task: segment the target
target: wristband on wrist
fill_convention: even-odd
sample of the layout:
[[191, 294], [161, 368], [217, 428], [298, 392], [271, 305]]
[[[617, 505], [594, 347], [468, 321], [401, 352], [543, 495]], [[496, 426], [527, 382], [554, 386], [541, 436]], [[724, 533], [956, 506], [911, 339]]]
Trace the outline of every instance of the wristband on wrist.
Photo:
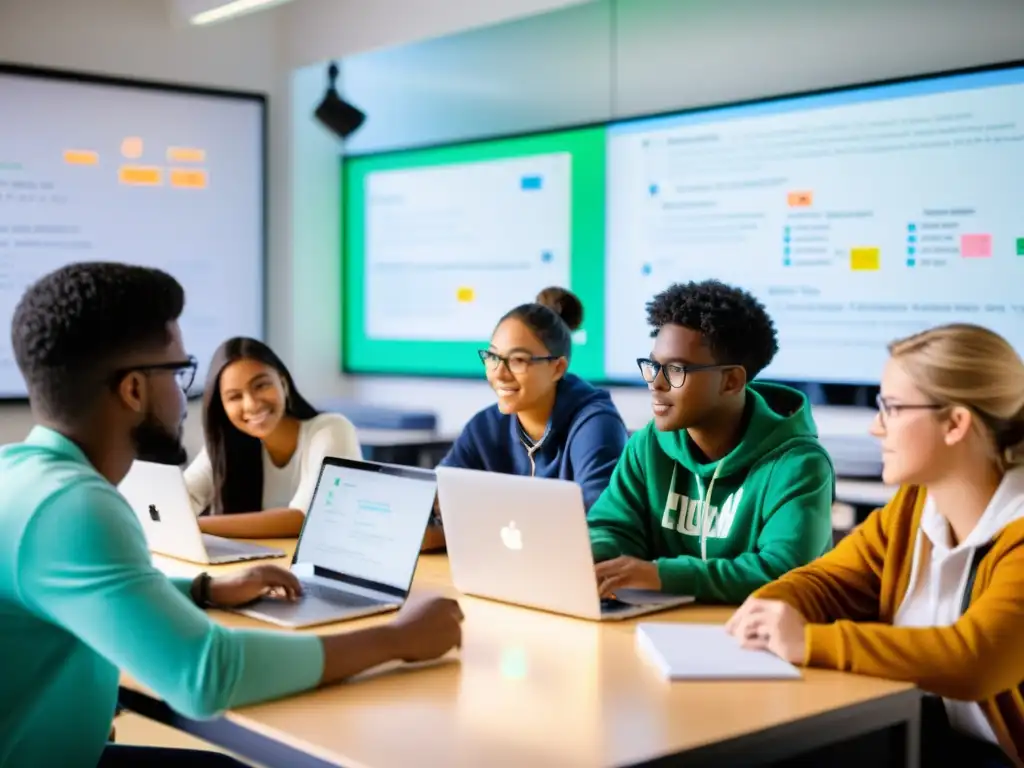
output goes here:
[[203, 572], [193, 581], [190, 592], [191, 599], [197, 606], [204, 609], [212, 606], [210, 598], [210, 583], [212, 578], [208, 572]]

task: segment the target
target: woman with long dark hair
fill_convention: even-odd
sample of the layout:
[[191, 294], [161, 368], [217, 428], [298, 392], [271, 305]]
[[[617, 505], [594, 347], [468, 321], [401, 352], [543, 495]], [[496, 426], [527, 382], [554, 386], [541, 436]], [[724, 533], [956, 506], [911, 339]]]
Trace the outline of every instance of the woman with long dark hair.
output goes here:
[[339, 414], [320, 414], [298, 391], [285, 365], [268, 346], [252, 338], [236, 337], [224, 342], [213, 355], [204, 392], [203, 411], [205, 447], [184, 473], [195, 513], [209, 513], [200, 518], [200, 527], [206, 533], [233, 538], [273, 538], [298, 535], [325, 456], [360, 459], [362, 455], [355, 428], [348, 419]]

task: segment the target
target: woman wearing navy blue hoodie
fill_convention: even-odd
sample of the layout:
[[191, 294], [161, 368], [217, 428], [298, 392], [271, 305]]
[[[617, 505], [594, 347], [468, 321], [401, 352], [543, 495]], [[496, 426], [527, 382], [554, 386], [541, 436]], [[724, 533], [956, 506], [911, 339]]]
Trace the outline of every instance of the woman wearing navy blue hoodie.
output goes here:
[[[541, 292], [535, 302], [512, 308], [497, 324], [488, 347], [479, 351], [489, 383], [499, 397], [497, 403], [480, 411], [470, 420], [441, 465], [521, 475], [572, 480], [580, 484], [587, 511], [605, 489], [628, 438], [624, 423], [607, 392], [596, 388], [567, 371], [571, 357], [572, 333], [582, 324], [583, 308], [578, 298], [568, 291], [554, 286]], [[424, 540], [423, 550], [439, 549], [445, 542], [437, 515]]]

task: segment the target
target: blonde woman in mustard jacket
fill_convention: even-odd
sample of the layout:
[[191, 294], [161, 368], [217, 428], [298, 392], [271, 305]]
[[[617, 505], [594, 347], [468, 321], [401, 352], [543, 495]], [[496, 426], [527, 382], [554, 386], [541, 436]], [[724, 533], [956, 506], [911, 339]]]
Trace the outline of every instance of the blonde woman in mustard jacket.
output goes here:
[[922, 744], [924, 757], [933, 752], [952, 765], [989, 766], [1024, 765], [1024, 363], [1008, 342], [991, 331], [970, 324], [939, 327], [893, 343], [882, 379], [878, 415], [871, 432], [882, 440], [885, 482], [902, 486], [887, 506], [877, 510], [828, 554], [758, 590], [732, 617], [726, 627], [749, 647], [766, 649], [794, 663], [912, 682], [927, 693]]

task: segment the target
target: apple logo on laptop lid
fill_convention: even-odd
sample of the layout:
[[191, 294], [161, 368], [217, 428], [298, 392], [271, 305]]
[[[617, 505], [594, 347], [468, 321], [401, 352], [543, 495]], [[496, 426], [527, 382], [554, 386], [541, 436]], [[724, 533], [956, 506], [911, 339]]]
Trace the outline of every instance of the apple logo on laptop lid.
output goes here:
[[503, 527], [500, 532], [502, 541], [505, 547], [510, 550], [521, 550], [523, 545], [521, 532], [514, 521], [510, 521], [508, 525]]
[[149, 516], [153, 522], [160, 522], [161, 518], [160, 513], [158, 509], [155, 504], [150, 504], [148, 508]]

